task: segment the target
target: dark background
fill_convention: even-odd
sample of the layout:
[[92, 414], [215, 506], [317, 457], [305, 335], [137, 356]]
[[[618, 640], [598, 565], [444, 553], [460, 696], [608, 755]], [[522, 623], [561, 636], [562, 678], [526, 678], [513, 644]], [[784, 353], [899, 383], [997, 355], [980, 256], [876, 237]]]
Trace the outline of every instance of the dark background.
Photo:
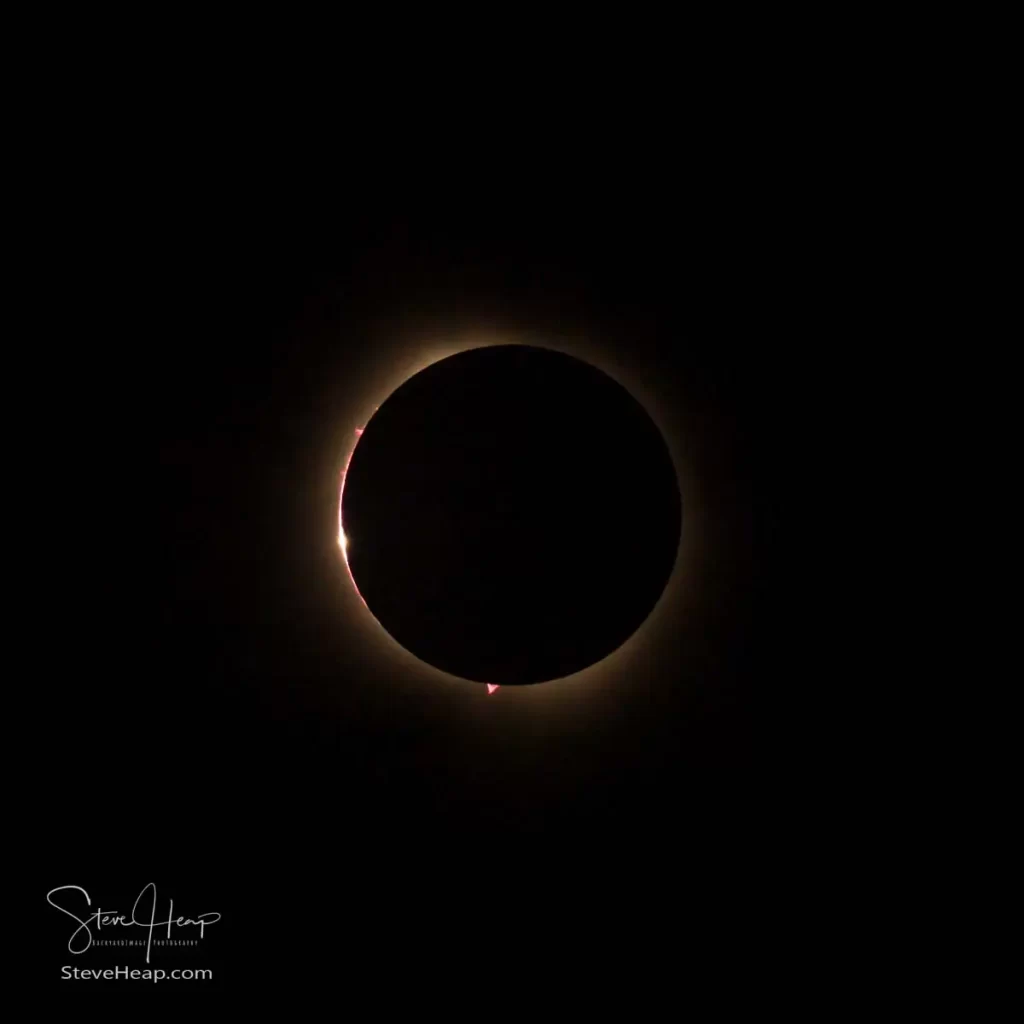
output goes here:
[[[38, 778], [49, 812], [39, 828], [43, 883], [94, 886], [121, 910], [149, 880], [184, 910], [224, 913], [196, 966], [216, 966], [219, 985], [247, 992], [311, 985], [326, 977], [387, 977], [396, 966], [518, 972], [584, 948], [630, 963], [671, 956], [652, 921], [680, 928], [698, 902], [731, 919], [765, 838], [756, 820], [753, 708], [760, 686], [754, 658], [754, 453], [777, 282], [766, 269], [775, 240], [765, 205], [732, 161], [707, 155], [695, 168], [657, 161], [598, 178], [592, 165], [502, 174], [399, 175], [281, 183], [228, 174], [106, 189], [86, 210], [72, 202], [52, 288], [55, 373], [44, 399], [62, 428], [44, 431], [66, 501], [54, 523], [55, 567], [45, 601], [52, 632], [43, 648]], [[366, 622], [352, 616], [336, 542], [337, 478], [356, 405], [398, 342], [477, 326], [598, 342], [651, 386], [686, 470], [683, 529], [691, 506], [702, 513], [697, 581], [631, 679], [609, 679], [599, 697], [543, 716], [510, 712], [501, 700], [401, 679], [365, 637]], [[56, 973], [66, 936], [61, 922], [47, 936], [47, 969]]]

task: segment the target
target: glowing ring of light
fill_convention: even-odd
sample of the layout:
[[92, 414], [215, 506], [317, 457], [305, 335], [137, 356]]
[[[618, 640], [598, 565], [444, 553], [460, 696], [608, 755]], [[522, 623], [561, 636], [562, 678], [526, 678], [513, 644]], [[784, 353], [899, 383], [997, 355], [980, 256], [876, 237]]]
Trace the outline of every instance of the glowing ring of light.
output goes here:
[[[681, 492], [685, 489], [680, 465], [671, 436], [662, 426], [661, 420], [648, 403], [640, 400], [637, 389], [623, 382], [631, 376], [626, 365], [613, 371], [607, 367], [612, 360], [600, 356], [580, 355], [566, 347], [537, 341], [511, 340], [507, 338], [482, 340], [478, 337], [471, 341], [446, 346], [442, 349], [432, 349], [429, 356], [407, 372], [385, 393], [387, 398], [408, 380], [433, 364], [456, 354], [478, 348], [512, 344], [526, 344], [557, 351], [590, 364], [620, 384], [643, 408], [654, 423], [667, 446]], [[645, 620], [626, 641], [599, 661], [565, 678], [586, 678], [607, 664], [630, 656], [629, 649], [644, 641], [644, 634], [658, 626], [652, 624], [657, 612], [671, 599], [670, 593], [677, 585], [684, 539], [688, 532], [681, 527], [675, 562], [660, 596]], [[378, 402], [362, 425], [354, 429], [354, 440], [348, 450], [341, 473], [338, 502], [338, 530], [337, 541], [353, 591], [383, 634], [393, 643], [397, 642], [375, 616], [360, 592], [348, 560], [348, 550], [351, 542], [344, 529], [342, 514], [345, 479], [358, 441], [372, 416], [381, 407]], [[435, 667], [406, 651], [423, 665], [452, 679], [469, 682]], [[513, 687], [513, 691], [537, 691], [541, 686]], [[500, 688], [497, 684], [487, 683], [488, 694], [492, 694]]]

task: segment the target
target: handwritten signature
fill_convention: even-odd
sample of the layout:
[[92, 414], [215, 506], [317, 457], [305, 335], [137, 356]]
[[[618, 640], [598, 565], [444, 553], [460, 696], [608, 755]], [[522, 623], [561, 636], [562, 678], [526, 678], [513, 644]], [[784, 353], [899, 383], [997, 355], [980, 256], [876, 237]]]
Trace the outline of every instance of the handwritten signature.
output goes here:
[[[169, 940], [172, 927], [198, 927], [200, 938], [205, 937], [205, 927], [221, 920], [221, 914], [214, 912], [203, 913], [194, 919], [182, 917], [174, 918], [174, 902], [170, 899], [167, 920], [157, 922], [156, 917], [157, 895], [155, 882], [145, 886], [134, 904], [130, 918], [114, 910], [103, 910], [98, 907], [95, 912], [83, 918], [53, 900], [55, 894], [73, 890], [83, 894], [87, 907], [92, 908], [92, 902], [85, 888], [73, 885], [54, 888], [47, 895], [47, 903], [69, 916], [79, 924], [69, 940], [68, 949], [72, 954], [83, 954], [93, 943], [92, 923], [98, 931], [105, 927], [125, 927], [136, 926], [148, 929], [146, 949], [146, 962], [149, 963], [154, 930], [166, 926]], [[148, 909], [148, 919], [139, 919], [140, 906], [147, 896], [151, 892], [151, 902]], [[75, 948], [76, 938], [81, 935], [83, 939], [79, 941], [80, 948]], [[147, 912], [143, 907], [143, 915]]]

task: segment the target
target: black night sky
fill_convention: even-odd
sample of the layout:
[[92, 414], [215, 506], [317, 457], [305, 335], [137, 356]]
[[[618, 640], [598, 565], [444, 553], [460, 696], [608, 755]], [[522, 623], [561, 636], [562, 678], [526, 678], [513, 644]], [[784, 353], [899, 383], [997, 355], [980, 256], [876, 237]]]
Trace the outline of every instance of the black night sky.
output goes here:
[[[441, 181], [365, 176], [307, 189], [227, 176], [119, 196], [116, 217], [103, 202], [69, 218], [65, 268], [51, 283], [62, 332], [73, 332], [59, 387], [72, 425], [52, 455], [64, 477], [66, 519], [59, 533], [43, 696], [48, 708], [39, 770], [53, 813], [43, 827], [44, 882], [92, 887], [120, 910], [151, 880], [182, 909], [224, 913], [208, 951], [222, 987], [241, 993], [320, 984], [329, 976], [388, 978], [397, 963], [430, 972], [528, 971], [584, 944], [622, 962], [644, 956], [653, 909], [680, 928], [693, 901], [716, 903], [746, 871], [752, 848], [755, 548], [752, 438], [767, 295], [756, 269], [760, 234], [727, 177], [590, 180], [582, 168], [551, 178]], [[657, 419], [678, 471], [682, 552], [653, 631], [628, 662], [589, 681], [486, 688], [437, 678], [391, 649], [354, 597], [337, 538], [339, 475], [364, 416], [436, 348], [474, 336], [551, 345], [633, 384], [632, 396]], [[674, 522], [639, 468], [586, 454], [561, 477], [577, 400], [569, 387], [550, 460], [532, 480], [531, 515], [544, 507], [543, 473], [581, 524], [575, 547], [533, 553], [532, 569], [556, 562], [562, 577], [543, 594], [543, 608], [588, 607], [598, 648], [615, 630], [617, 608], [662, 585], [641, 566], [649, 546], [664, 548]], [[488, 428], [545, 453], [537, 420], [511, 423], [511, 406]], [[536, 625], [522, 581], [498, 598], [526, 637]], [[466, 410], [448, 423], [449, 469], [475, 442]], [[387, 557], [366, 555], [372, 589], [388, 598]], [[428, 496], [410, 531], [436, 529], [443, 518]], [[57, 972], [66, 935], [55, 927], [44, 971]], [[383, 494], [379, 522], [396, 532], [395, 494]], [[500, 640], [476, 636], [466, 649], [483, 658]], [[507, 553], [509, 566], [532, 556], [521, 537]], [[433, 438], [415, 437], [408, 450], [422, 460]], [[445, 543], [491, 543], [450, 529]], [[571, 660], [588, 641], [585, 629], [571, 651], [544, 655]], [[504, 663], [530, 675], [529, 651]], [[420, 598], [446, 600], [443, 586]]]

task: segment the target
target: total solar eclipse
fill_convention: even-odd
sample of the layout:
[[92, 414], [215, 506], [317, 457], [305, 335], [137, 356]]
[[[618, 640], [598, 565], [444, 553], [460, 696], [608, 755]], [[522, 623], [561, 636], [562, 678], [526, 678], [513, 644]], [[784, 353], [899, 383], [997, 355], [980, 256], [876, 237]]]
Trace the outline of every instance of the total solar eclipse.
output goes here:
[[341, 541], [352, 580], [369, 611], [400, 645], [424, 662], [454, 676], [494, 686], [534, 684], [565, 677], [597, 663], [621, 646], [649, 616], [673, 572], [682, 526], [682, 500], [667, 444], [645, 409], [622, 385], [594, 366], [559, 351], [527, 345], [502, 345], [471, 349], [441, 360], [412, 376], [386, 399], [363, 429], [344, 473], [340, 512]]

